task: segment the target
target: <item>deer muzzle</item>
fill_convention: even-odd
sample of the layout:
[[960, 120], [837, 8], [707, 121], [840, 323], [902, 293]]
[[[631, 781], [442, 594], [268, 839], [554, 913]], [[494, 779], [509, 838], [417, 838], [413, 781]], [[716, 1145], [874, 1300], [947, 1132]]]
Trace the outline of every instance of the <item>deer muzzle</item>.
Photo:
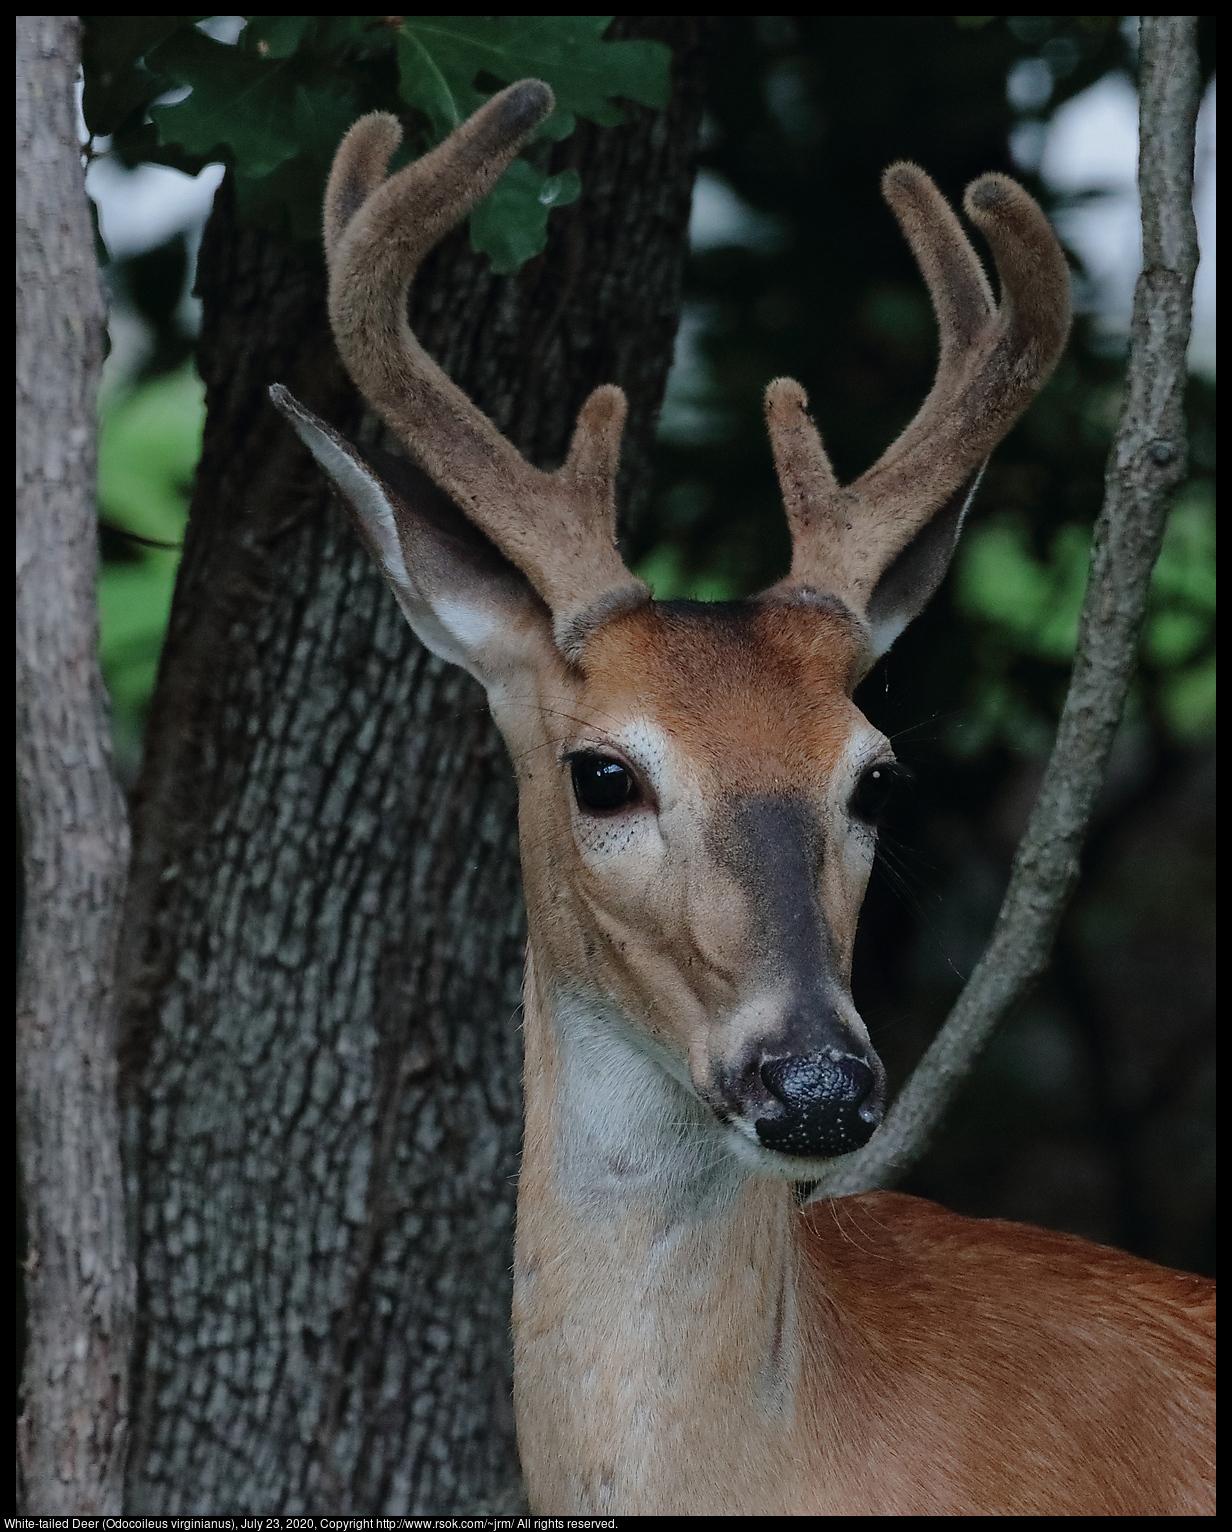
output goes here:
[[850, 998], [818, 894], [824, 839], [816, 810], [804, 800], [779, 796], [751, 796], [735, 802], [713, 832], [716, 850], [746, 894], [749, 912], [751, 983], [778, 1001], [749, 1008], [759, 1021], [753, 1027], [739, 1027], [737, 1050], [717, 1070], [722, 1114], [754, 1133], [763, 1148], [801, 1158], [827, 1158], [852, 1152], [867, 1142], [885, 1114], [885, 1073]]

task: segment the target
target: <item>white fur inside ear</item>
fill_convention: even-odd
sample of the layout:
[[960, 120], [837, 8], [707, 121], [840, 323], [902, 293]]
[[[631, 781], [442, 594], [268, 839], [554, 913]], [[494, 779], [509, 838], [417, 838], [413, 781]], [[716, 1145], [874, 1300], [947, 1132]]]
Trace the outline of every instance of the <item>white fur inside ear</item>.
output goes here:
[[409, 588], [410, 582], [403, 558], [394, 515], [378, 481], [328, 435], [316, 430], [295, 416], [291, 418], [296, 431], [324, 470], [337, 485], [361, 519], [374, 547], [378, 550], [387, 575], [398, 587]]
[[904, 615], [895, 615], [877, 623], [872, 624], [870, 649], [873, 659], [878, 659], [889, 650], [908, 624], [909, 618]]
[[478, 625], [490, 634], [491, 624], [478, 620], [473, 608], [457, 603], [442, 604], [446, 610], [436, 610], [410, 578], [402, 552], [394, 512], [380, 482], [352, 452], [329, 433], [296, 414], [288, 415], [298, 435], [353, 509], [381, 563], [404, 615], [423, 643], [439, 656], [477, 675], [473, 658], [475, 645], [470, 636]]
[[360, 451], [306, 409], [280, 384], [270, 388], [271, 402], [285, 417], [346, 502], [367, 547], [386, 578], [403, 613], [420, 640], [439, 657], [468, 671], [493, 695], [501, 695], [527, 644], [534, 648], [536, 624], [546, 626], [547, 619], [523, 578], [488, 554], [476, 557], [471, 540], [453, 538], [417, 505], [413, 491], [407, 499], [365, 460]]
[[866, 605], [865, 614], [871, 633], [871, 658], [876, 660], [886, 653], [905, 628], [924, 608], [942, 582], [953, 557], [967, 513], [978, 487], [983, 471], [982, 466], [956, 491], [883, 572]]
[[480, 607], [455, 600], [441, 600], [436, 603], [436, 611], [439, 622], [452, 634], [463, 648], [477, 652], [497, 635], [497, 626]]

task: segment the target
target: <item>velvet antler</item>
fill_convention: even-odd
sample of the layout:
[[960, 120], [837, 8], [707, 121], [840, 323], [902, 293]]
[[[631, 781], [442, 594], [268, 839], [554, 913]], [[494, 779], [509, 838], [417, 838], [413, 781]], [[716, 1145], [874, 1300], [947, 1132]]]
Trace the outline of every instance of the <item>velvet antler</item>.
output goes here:
[[[808, 591], [836, 595], [857, 612], [866, 613], [877, 582], [945, 504], [974, 483], [985, 460], [1046, 381], [1064, 348], [1070, 321], [1069, 278], [1064, 256], [1043, 211], [1019, 185], [1001, 174], [984, 175], [968, 186], [964, 207], [992, 248], [1001, 287], [1001, 304], [995, 305], [985, 274], [954, 213], [926, 174], [915, 165], [900, 162], [885, 171], [882, 190], [912, 247], [932, 297], [940, 332], [940, 353], [934, 386], [915, 418], [875, 465], [847, 488], [838, 485], [799, 384], [787, 378], [772, 382], [765, 393], [768, 425], [793, 540], [791, 574], [770, 593], [784, 600]], [[961, 506], [953, 520], [956, 535]]]
[[609, 384], [595, 390], [581, 409], [567, 460], [555, 474], [532, 467], [426, 353], [406, 322], [408, 287], [423, 256], [494, 186], [514, 156], [554, 105], [551, 89], [540, 81], [524, 80], [497, 94], [435, 149], [386, 180], [386, 166], [402, 135], [396, 118], [376, 112], [353, 125], [337, 151], [326, 192], [324, 222], [332, 329], [343, 361], [362, 394], [410, 449], [422, 468], [529, 579], [553, 614], [557, 643], [570, 654], [593, 622], [624, 607], [649, 600], [649, 590], [626, 569], [615, 546], [615, 485], [626, 406], [624, 392]]
[[[342, 358], [362, 393], [411, 450], [421, 467], [529, 580], [552, 613], [557, 646], [572, 658], [595, 623], [650, 598], [648, 589], [628, 572], [615, 547], [615, 484], [626, 404], [619, 387], [598, 387], [582, 408], [565, 465], [550, 475], [531, 466], [426, 354], [407, 323], [407, 289], [422, 258], [495, 184], [515, 154], [554, 105], [548, 85], [526, 79], [499, 93], [432, 151], [387, 180], [387, 164], [402, 135], [396, 119], [378, 112], [356, 122], [337, 151], [327, 190], [324, 217], [331, 323]], [[847, 488], [838, 485], [799, 384], [779, 378], [766, 391], [768, 425], [793, 542], [792, 571], [766, 597], [789, 602], [834, 596], [871, 624], [870, 655], [881, 651], [924, 603], [944, 571], [984, 461], [1048, 378], [1064, 346], [1070, 319], [1068, 274], [1063, 254], [1042, 211], [1024, 190], [1004, 175], [988, 174], [969, 185], [964, 208], [991, 245], [1001, 288], [999, 305], [958, 219], [925, 173], [902, 162], [885, 171], [883, 191], [915, 253], [937, 313], [941, 346], [934, 386], [913, 421], [873, 467]]]

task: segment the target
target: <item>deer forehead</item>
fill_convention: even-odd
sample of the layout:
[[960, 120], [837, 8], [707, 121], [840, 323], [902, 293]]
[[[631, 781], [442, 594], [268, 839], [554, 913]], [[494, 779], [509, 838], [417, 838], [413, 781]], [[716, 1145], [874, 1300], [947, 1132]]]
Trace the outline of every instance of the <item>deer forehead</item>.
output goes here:
[[583, 683], [577, 711], [593, 744], [609, 743], [624, 751], [658, 783], [661, 772], [687, 781], [711, 801], [735, 795], [815, 794], [858, 755], [880, 740], [849, 698], [849, 684], [862, 643], [856, 626], [829, 612], [769, 604], [679, 604], [645, 606], [605, 625], [591, 637], [582, 659]]

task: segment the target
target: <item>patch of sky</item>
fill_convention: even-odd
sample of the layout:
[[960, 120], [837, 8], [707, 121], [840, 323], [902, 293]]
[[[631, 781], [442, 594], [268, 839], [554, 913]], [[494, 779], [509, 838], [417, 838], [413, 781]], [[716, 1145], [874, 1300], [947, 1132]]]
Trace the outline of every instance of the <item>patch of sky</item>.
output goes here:
[[786, 241], [786, 233], [781, 222], [773, 216], [759, 212], [744, 201], [723, 177], [711, 169], [704, 168], [698, 171], [694, 186], [689, 229], [690, 248], [698, 253], [721, 248], [743, 248], [758, 254], [772, 254], [781, 249]]
[[[705, 335], [721, 325], [722, 316], [716, 304], [684, 303], [658, 429], [659, 439], [679, 445], [703, 445], [724, 439], [731, 425], [729, 412], [721, 407], [719, 390], [703, 345]], [[759, 255], [773, 254], [782, 248], [787, 236], [781, 221], [750, 206], [720, 174], [704, 168], [698, 172], [694, 186], [689, 229], [690, 247], [696, 254], [723, 249], [743, 249]]]
[[[1113, 347], [1123, 345], [1129, 329], [1135, 284], [1141, 268], [1140, 216], [1137, 183], [1138, 96], [1129, 77], [1119, 71], [1109, 73], [1056, 110], [1048, 122], [1025, 116], [1011, 134], [1011, 152], [1022, 169], [1035, 170], [1062, 199], [1054, 218], [1059, 233], [1083, 264], [1084, 278], [1076, 287], [1076, 306], [1095, 317], [1097, 328]], [[1215, 372], [1216, 83], [1213, 79], [1203, 99], [1197, 125], [1194, 204], [1201, 258], [1194, 293], [1194, 321], [1189, 356], [1191, 370], [1213, 379]], [[1023, 111], [1037, 110], [1047, 101], [1043, 86], [1054, 70], [1046, 58], [1023, 60], [1011, 72], [1006, 86], [1011, 103]]]
[[235, 45], [249, 18], [242, 16], [211, 16], [203, 19], [197, 23], [198, 29], [215, 40], [230, 45]]
[[723, 440], [731, 427], [730, 412], [722, 406], [720, 392], [703, 345], [704, 337], [718, 327], [720, 316], [716, 305], [685, 301], [677, 331], [672, 364], [657, 429], [660, 440], [682, 446], [705, 445]]

